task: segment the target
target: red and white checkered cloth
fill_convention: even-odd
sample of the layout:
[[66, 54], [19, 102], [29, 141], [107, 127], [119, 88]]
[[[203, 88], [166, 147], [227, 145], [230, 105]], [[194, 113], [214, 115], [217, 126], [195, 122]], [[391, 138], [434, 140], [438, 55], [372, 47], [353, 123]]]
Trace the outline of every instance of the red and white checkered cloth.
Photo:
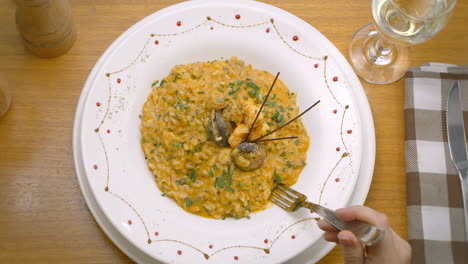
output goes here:
[[435, 63], [431, 63], [418, 67], [412, 67], [406, 76], [405, 87], [405, 133], [407, 189], [408, 238], [412, 248], [413, 258], [412, 263], [429, 263], [440, 264], [459, 263], [468, 264], [468, 244], [465, 237], [464, 210], [459, 176], [451, 160], [447, 141], [446, 116], [446, 104], [449, 92], [455, 80], [460, 80], [464, 108], [465, 130], [468, 131], [468, 66], [459, 66]]

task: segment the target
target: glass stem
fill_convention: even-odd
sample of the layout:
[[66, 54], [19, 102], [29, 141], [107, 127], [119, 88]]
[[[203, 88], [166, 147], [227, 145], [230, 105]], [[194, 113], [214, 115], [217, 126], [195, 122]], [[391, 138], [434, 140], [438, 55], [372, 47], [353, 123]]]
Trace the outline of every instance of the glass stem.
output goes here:
[[392, 45], [382, 38], [380, 38], [376, 41], [375, 48], [376, 50], [380, 57], [381, 56], [387, 56], [391, 54], [392, 52]]
[[377, 36], [370, 39], [368, 45], [366, 45], [365, 52], [366, 56], [370, 63], [377, 65], [384, 66], [391, 64], [394, 60], [396, 55], [395, 49], [393, 47], [394, 45], [383, 38]]

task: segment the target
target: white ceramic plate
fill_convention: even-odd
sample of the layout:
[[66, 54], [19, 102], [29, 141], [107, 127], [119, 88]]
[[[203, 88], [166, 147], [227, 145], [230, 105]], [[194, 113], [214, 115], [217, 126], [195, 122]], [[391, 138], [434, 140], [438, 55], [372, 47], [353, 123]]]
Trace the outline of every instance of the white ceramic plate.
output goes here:
[[[367, 194], [373, 169], [375, 150], [373, 123], [368, 104], [359, 82], [348, 63], [328, 40], [312, 27], [291, 14], [268, 5], [252, 1], [190, 1], [164, 9], [144, 19], [128, 30], [111, 45], [95, 66], [87, 81], [80, 99], [75, 125], [74, 140], [75, 162], [82, 189], [91, 210], [107, 234], [129, 255], [140, 261], [136, 255], [165, 262], [190, 263], [196, 262], [221, 263], [236, 261], [240, 263], [277, 263], [286, 261], [303, 252], [295, 258], [308, 257], [312, 248], [319, 256], [328, 250], [320, 239], [321, 233], [314, 224], [313, 215], [305, 209], [291, 214], [274, 207], [252, 215], [251, 219], [229, 220], [224, 221], [202, 218], [185, 212], [168, 198], [162, 197], [147, 168], [139, 141], [139, 113], [154, 80], [163, 79], [174, 65], [237, 56], [257, 68], [273, 72], [281, 71], [281, 78], [298, 96], [298, 104], [301, 110], [320, 99], [319, 107], [304, 116], [303, 121], [311, 137], [311, 145], [308, 152], [308, 162], [295, 187], [306, 194], [311, 200], [333, 208], [346, 206], [352, 200], [362, 204]], [[355, 185], [358, 178], [362, 184]]]

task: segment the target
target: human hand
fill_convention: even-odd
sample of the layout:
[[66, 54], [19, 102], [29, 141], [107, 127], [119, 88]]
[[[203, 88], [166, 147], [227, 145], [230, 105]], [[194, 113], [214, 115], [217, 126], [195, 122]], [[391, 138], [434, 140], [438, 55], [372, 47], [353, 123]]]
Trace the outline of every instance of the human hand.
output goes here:
[[362, 206], [352, 206], [336, 210], [337, 216], [345, 221], [360, 220], [384, 229], [385, 234], [382, 240], [374, 246], [363, 246], [352, 232], [346, 230], [341, 231], [322, 218], [318, 223], [319, 228], [325, 231], [323, 238], [328, 241], [338, 243], [342, 246], [344, 261], [347, 264], [372, 264], [377, 263], [382, 264], [405, 263], [410, 263], [411, 259], [411, 246], [397, 234], [393, 230], [390, 225], [387, 216], [368, 207]]

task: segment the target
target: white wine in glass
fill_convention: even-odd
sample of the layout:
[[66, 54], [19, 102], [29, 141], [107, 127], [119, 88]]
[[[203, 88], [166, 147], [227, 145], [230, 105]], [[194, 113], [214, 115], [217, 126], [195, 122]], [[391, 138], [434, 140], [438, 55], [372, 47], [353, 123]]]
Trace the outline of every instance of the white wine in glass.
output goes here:
[[439, 32], [446, 24], [455, 5], [456, 0], [372, 0], [372, 14], [375, 25], [366, 25], [355, 33], [351, 42], [349, 50], [349, 54], [351, 62], [358, 75], [362, 78], [371, 83], [383, 84], [391, 83], [401, 78], [406, 72], [409, 66], [410, 61], [409, 56], [409, 46], [421, 43], [431, 38]]

